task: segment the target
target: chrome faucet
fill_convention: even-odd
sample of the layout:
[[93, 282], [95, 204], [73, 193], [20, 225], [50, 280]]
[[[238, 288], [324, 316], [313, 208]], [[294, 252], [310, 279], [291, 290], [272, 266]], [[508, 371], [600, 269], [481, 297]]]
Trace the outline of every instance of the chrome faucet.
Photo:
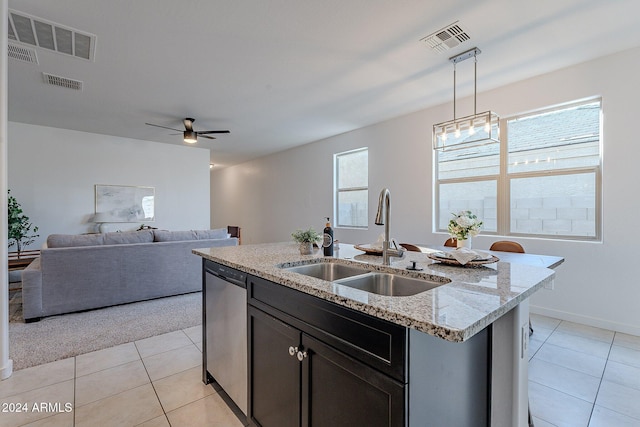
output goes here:
[[394, 239], [393, 243], [395, 249], [391, 248], [390, 234], [389, 230], [390, 216], [390, 193], [387, 188], [383, 188], [380, 194], [375, 222], [376, 225], [385, 225], [383, 248], [383, 265], [390, 265], [390, 256], [402, 257], [404, 252], [396, 243]]

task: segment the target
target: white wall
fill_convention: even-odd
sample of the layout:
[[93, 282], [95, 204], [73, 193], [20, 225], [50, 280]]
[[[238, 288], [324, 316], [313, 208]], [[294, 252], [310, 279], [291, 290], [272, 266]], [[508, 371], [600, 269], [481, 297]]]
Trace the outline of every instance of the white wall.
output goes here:
[[[604, 113], [603, 218], [603, 242], [597, 243], [535, 239], [518, 239], [530, 253], [565, 256], [566, 262], [558, 269], [555, 290], [541, 290], [532, 299], [531, 311], [588, 324], [640, 335], [640, 289], [634, 257], [638, 256], [636, 223], [640, 206], [637, 184], [640, 179], [640, 146], [637, 141], [640, 91], [637, 78], [640, 67], [640, 47], [628, 51], [506, 86], [478, 95], [478, 111], [492, 109], [503, 117], [583, 98], [601, 95]], [[305, 227], [323, 228], [323, 216], [332, 215], [333, 153], [369, 146], [369, 199], [370, 225], [368, 230], [335, 230], [335, 237], [343, 242], [358, 243], [374, 241], [383, 228], [373, 224], [379, 190], [386, 186], [392, 191], [391, 233], [400, 241], [441, 245], [447, 235], [432, 232], [432, 170], [431, 125], [451, 118], [452, 106], [447, 104], [401, 117], [239, 165], [213, 172], [211, 185], [212, 223], [243, 226], [243, 243], [290, 241], [290, 232]], [[475, 247], [487, 247], [498, 237], [482, 235], [474, 240]], [[460, 115], [467, 113], [468, 100], [458, 102]]]
[[[147, 186], [155, 187], [155, 221], [146, 224], [163, 229], [180, 230], [209, 228], [210, 219], [209, 150], [200, 148], [179, 146], [68, 130], [9, 122], [8, 131], [8, 180], [9, 188], [33, 223], [39, 227], [40, 238], [26, 249], [38, 249], [49, 234], [58, 233], [78, 234], [93, 231], [95, 225], [89, 221], [95, 212], [95, 184]], [[141, 223], [106, 224], [109, 231], [137, 229]]]

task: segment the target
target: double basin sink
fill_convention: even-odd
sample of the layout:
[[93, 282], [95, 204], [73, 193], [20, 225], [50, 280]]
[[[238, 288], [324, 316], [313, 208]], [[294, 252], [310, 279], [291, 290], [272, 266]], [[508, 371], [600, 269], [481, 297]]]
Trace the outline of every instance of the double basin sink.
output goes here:
[[426, 279], [413, 278], [396, 274], [371, 271], [360, 267], [332, 262], [320, 262], [313, 264], [309, 264], [285, 268], [285, 270], [313, 277], [345, 286], [380, 295], [397, 297], [404, 296], [410, 296], [436, 288], [449, 282], [449, 278], [442, 281], [434, 281]]

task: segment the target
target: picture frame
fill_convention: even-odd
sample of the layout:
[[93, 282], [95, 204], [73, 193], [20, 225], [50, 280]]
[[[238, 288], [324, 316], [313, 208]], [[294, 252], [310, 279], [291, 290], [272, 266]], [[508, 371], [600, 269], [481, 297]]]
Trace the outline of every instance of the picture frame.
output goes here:
[[155, 188], [146, 186], [135, 186], [107, 185], [95, 184], [95, 215], [100, 217], [101, 222], [117, 223], [140, 222], [155, 222]]

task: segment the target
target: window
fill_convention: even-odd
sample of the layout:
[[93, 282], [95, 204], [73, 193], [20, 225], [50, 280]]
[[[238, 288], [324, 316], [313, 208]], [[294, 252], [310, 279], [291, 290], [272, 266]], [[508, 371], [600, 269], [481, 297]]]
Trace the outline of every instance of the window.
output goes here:
[[368, 225], [368, 147], [356, 150], [337, 154], [334, 155], [335, 185], [335, 223], [337, 227], [343, 227], [366, 228]]
[[505, 119], [502, 128], [506, 130], [500, 143], [451, 151], [436, 151], [436, 210], [438, 231], [445, 231], [452, 213], [469, 209], [484, 221], [484, 232], [499, 234], [596, 240], [600, 238], [601, 124], [601, 100], [592, 100]]

